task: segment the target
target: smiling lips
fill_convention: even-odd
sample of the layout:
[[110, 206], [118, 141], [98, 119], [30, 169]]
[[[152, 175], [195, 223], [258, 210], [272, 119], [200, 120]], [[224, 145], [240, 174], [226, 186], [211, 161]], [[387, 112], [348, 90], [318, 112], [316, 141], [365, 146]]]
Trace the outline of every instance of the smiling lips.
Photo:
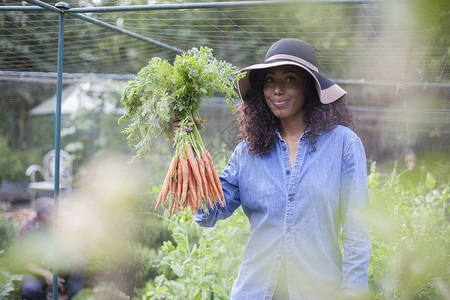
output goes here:
[[282, 106], [288, 103], [289, 101], [290, 100], [282, 99], [274, 99], [270, 101], [274, 104], [272, 105], [278, 106]]

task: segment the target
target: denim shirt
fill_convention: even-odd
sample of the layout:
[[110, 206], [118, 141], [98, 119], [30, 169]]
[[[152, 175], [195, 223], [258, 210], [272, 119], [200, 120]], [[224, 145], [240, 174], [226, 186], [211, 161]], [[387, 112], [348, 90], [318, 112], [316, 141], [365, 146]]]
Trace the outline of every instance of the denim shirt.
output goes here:
[[[367, 225], [358, 213], [358, 209], [368, 204], [367, 168], [364, 148], [358, 136], [348, 128], [338, 125], [330, 131], [322, 133], [316, 143], [314, 153], [303, 134], [299, 142], [295, 163], [291, 170], [287, 145], [279, 134], [275, 147], [269, 154], [263, 156], [253, 155], [249, 153], [245, 142], [241, 142], [236, 148], [220, 177], [226, 201], [226, 207], [217, 205], [208, 212], [197, 211], [195, 219], [199, 225], [207, 227], [214, 226], [218, 220], [227, 218], [241, 205], [250, 223], [250, 232], [243, 259], [231, 291], [231, 299], [272, 299], [277, 282], [278, 272], [284, 258], [287, 269], [287, 281], [290, 299], [333, 299], [341, 290], [368, 290], [367, 270], [371, 254], [371, 244]], [[342, 230], [344, 260], [339, 243], [339, 235]]]

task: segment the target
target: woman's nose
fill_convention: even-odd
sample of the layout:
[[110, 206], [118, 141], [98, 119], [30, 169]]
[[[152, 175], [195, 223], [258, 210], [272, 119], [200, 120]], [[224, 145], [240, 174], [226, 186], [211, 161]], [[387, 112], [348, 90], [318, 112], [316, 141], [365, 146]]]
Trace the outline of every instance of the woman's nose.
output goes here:
[[274, 88], [275, 95], [276, 94], [283, 94], [284, 92], [284, 84], [281, 82], [276, 82]]

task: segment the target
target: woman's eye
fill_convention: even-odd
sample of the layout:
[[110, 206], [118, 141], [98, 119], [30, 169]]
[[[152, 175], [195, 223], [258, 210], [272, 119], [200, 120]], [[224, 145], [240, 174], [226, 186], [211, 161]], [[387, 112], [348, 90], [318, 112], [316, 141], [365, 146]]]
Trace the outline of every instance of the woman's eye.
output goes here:
[[295, 82], [296, 80], [296, 78], [292, 76], [290, 76], [286, 78], [286, 81], [289, 82]]
[[265, 82], [268, 83], [273, 83], [274, 81], [274, 79], [270, 77], [266, 77], [266, 78]]

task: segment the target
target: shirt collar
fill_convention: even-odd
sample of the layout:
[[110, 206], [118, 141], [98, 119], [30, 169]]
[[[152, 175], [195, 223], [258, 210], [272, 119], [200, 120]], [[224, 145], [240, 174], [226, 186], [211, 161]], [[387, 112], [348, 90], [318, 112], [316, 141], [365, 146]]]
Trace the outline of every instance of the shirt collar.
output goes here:
[[[280, 132], [279, 129], [276, 129], [275, 133], [276, 133], [277, 138], [280, 140], [282, 140], [282, 137]], [[308, 134], [310, 130], [309, 128], [307, 129], [306, 129], [302, 136], [306, 136], [306, 134]]]

